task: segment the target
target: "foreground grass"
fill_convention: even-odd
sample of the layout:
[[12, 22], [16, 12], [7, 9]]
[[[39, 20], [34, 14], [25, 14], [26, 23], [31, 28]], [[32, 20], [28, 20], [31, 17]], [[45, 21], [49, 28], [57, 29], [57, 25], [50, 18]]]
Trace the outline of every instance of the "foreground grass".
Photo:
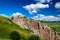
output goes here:
[[6, 39], [0, 38], [0, 40], [12, 40], [10, 39]]
[[28, 39], [29, 35], [30, 35], [30, 31], [28, 31], [19, 27], [19, 26], [14, 23], [9, 19], [5, 17], [1, 16], [0, 17], [0, 39], [3, 40], [3, 39], [6, 40], [4, 39], [9, 40], [10, 34], [14, 31], [20, 32], [19, 33], [20, 35], [24, 37], [26, 38], [24, 39]]
[[[10, 19], [3, 16], [0, 16], [0, 40], [11, 40], [10, 37], [11, 33], [14, 31], [18, 32], [20, 36], [26, 40], [28, 40], [30, 36], [30, 33], [31, 31], [24, 29], [23, 29], [19, 26], [11, 21]], [[43, 38], [40, 38], [40, 40], [43, 40]], [[22, 38], [22, 40], [23, 40], [23, 39]]]

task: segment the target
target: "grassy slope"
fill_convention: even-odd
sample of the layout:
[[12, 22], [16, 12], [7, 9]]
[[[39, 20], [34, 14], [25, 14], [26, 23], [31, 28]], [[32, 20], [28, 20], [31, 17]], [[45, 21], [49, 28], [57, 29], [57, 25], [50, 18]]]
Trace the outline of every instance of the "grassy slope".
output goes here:
[[[10, 19], [3, 16], [0, 16], [0, 40], [11, 40], [9, 38], [11, 33], [14, 31], [20, 32], [18, 33], [27, 40], [28, 40], [28, 39], [30, 36], [30, 31], [28, 30], [23, 29], [11, 21]], [[43, 38], [40, 38], [40, 40], [43, 40]]]
[[4, 40], [2, 39], [6, 40], [4, 39], [8, 40], [10, 36], [11, 32], [16, 31], [20, 33], [21, 35], [27, 39], [27, 37], [29, 37], [30, 32], [26, 30], [21, 28], [17, 25], [13, 23], [10, 19], [6, 18], [7, 17], [0, 16], [0, 40]]
[[47, 21], [40, 21], [43, 23], [52, 28], [60, 35], [60, 21], [56, 22], [57, 21], [52, 22], [54, 21], [51, 22]]
[[[21, 36], [26, 37], [24, 38], [28, 39], [30, 35], [30, 31], [28, 31], [19, 27], [19, 26], [14, 23], [9, 19], [3, 16], [0, 16], [0, 40], [11, 40], [9, 39], [11, 32], [15, 31], [19, 32]], [[43, 21], [40, 23], [45, 23], [47, 26], [52, 27], [53, 27], [56, 32], [58, 32], [59, 35], [60, 33], [60, 22], [47, 22]]]

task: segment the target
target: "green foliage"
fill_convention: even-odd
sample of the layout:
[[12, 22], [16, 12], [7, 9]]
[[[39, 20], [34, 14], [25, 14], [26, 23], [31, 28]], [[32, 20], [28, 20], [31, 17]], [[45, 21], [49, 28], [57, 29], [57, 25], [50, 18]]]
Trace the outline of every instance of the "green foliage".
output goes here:
[[10, 35], [10, 39], [15, 40], [21, 40], [21, 37], [19, 33], [15, 31], [13, 31]]
[[[24, 29], [23, 29], [19, 26], [16, 24], [12, 22], [13, 21], [8, 18], [3, 16], [0, 16], [0, 40], [13, 40], [17, 39], [26, 40], [30, 39], [29, 40], [31, 39], [32, 40], [31, 36], [30, 38], [30, 32], [32, 31]], [[34, 40], [37, 40], [41, 38], [35, 36], [35, 39], [34, 39], [34, 35], [33, 38]], [[12, 19], [13, 19], [13, 18], [12, 17]], [[41, 39], [41, 40], [42, 40], [43, 39]]]
[[26, 40], [25, 37], [21, 36], [22, 35], [17, 32], [18, 31], [13, 31], [10, 35], [10, 39], [13, 40]]
[[39, 37], [40, 36], [32, 35], [31, 35], [29, 39], [30, 40], [40, 40]]
[[[30, 32], [31, 31], [28, 31], [24, 29], [23, 29], [19, 26], [11, 21], [10, 19], [3, 16], [0, 16], [0, 39], [2, 40], [6, 39], [6, 40], [10, 38], [10, 36], [13, 31], [17, 31], [19, 34], [20, 35], [24, 37], [26, 38], [24, 39], [28, 39]], [[27, 38], [27, 36], [28, 36], [28, 37]]]

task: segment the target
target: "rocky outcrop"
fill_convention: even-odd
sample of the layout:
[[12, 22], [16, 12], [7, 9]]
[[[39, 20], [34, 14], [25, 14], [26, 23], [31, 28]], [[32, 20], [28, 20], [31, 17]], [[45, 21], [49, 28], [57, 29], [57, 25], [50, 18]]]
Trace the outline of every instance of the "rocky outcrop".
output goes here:
[[45, 38], [45, 40], [59, 40], [58, 37], [58, 35], [52, 28], [44, 26], [45, 25], [41, 25], [40, 28], [40, 32], [39, 30], [40, 36], [43, 36], [41, 37]]
[[42, 37], [46, 40], [60, 40], [58, 37], [58, 35], [52, 28], [48, 27], [45, 25], [40, 23], [40, 21], [31, 19], [28, 19], [24, 16], [17, 15], [19, 16], [14, 16], [11, 18], [13, 22], [20, 26], [21, 27], [25, 29], [27, 29], [33, 31], [33, 34], [36, 34]]

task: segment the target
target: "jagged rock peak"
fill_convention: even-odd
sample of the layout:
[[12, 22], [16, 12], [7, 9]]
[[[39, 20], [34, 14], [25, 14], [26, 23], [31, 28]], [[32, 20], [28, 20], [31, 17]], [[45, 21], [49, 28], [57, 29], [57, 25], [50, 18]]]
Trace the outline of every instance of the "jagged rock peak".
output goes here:
[[13, 16], [12, 21], [21, 27], [25, 29], [27, 29], [33, 31], [33, 34], [36, 34], [42, 37], [46, 40], [60, 40], [58, 37], [58, 35], [52, 28], [48, 27], [44, 24], [41, 24], [39, 20], [35, 20], [30, 18], [31, 19], [28, 19], [24, 16], [20, 16], [20, 15], [16, 17], [14, 17]]
[[20, 15], [14, 15], [11, 17], [24, 17], [26, 16]]

